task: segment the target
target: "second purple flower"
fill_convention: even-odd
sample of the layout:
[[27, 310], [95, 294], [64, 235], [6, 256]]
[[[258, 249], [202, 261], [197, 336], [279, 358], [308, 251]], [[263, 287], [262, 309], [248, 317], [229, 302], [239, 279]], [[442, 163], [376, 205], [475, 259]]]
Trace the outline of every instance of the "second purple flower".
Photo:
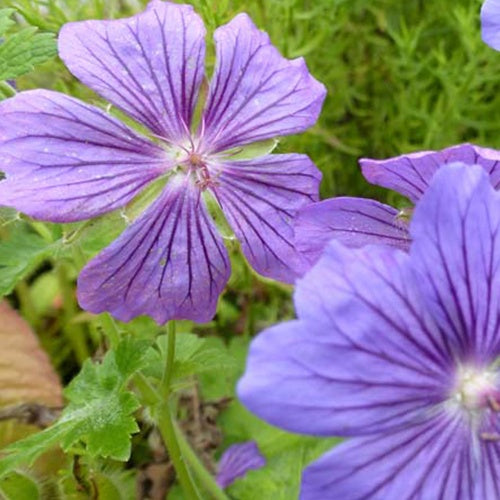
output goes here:
[[291, 221], [297, 209], [317, 198], [320, 173], [306, 155], [293, 154], [267, 155], [247, 160], [232, 158], [243, 145], [305, 130], [316, 122], [326, 91], [309, 73], [303, 59], [287, 60], [272, 46], [267, 35], [256, 28], [247, 15], [241, 14], [215, 31], [217, 61], [199, 125], [193, 128], [193, 115], [204, 75], [205, 29], [200, 18], [190, 6], [153, 0], [145, 12], [124, 20], [71, 22], [62, 29], [59, 39], [59, 54], [73, 75], [149, 130], [152, 138], [146, 138], [102, 110], [62, 94], [45, 90], [26, 91], [0, 104], [0, 168], [7, 176], [0, 184], [0, 204], [13, 207], [33, 217], [52, 222], [72, 222], [94, 217], [124, 206], [148, 184], [162, 177], [169, 178], [161, 194], [121, 236], [86, 265], [78, 280], [78, 294], [81, 307], [93, 312], [109, 311], [124, 322], [140, 314], [148, 314], [158, 322], [183, 318], [206, 322], [214, 315], [218, 297], [231, 274], [227, 250], [209, 215], [204, 198], [209, 194], [217, 202], [242, 245], [245, 256], [261, 275], [288, 282], [305, 271], [307, 265], [294, 248]]

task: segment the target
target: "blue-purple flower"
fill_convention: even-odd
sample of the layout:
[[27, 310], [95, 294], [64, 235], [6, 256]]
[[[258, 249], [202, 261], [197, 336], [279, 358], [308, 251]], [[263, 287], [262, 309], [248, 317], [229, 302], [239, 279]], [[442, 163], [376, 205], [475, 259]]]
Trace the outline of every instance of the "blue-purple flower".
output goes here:
[[496, 50], [500, 50], [500, 0], [485, 0], [481, 9], [481, 19], [482, 37], [484, 42]]
[[225, 450], [219, 462], [216, 482], [221, 488], [225, 488], [231, 485], [236, 479], [244, 477], [248, 471], [258, 469], [266, 465], [266, 460], [260, 452], [256, 442], [251, 441], [232, 445]]
[[298, 284], [295, 297], [298, 319], [270, 328], [252, 342], [246, 372], [238, 386], [239, 397], [248, 408], [270, 423], [295, 432], [318, 435], [352, 437], [307, 467], [303, 475], [301, 497], [308, 500], [353, 499], [389, 500], [432, 499], [495, 500], [500, 497], [500, 194], [492, 188], [488, 174], [479, 167], [453, 163], [440, 169], [416, 207], [410, 228], [412, 242], [409, 253], [382, 244], [353, 249], [333, 240], [318, 263]]
[[[405, 250], [409, 249], [410, 241], [408, 224], [413, 208], [400, 210], [375, 200], [352, 197], [337, 197], [306, 206], [300, 210], [296, 218], [295, 230], [297, 247], [312, 264], [318, 260], [328, 242], [334, 238], [351, 247], [360, 247], [372, 243], [389, 245]], [[360, 162], [364, 176], [370, 183], [391, 189], [405, 196], [415, 203], [421, 198], [438, 168], [449, 163], [458, 162], [470, 165], [480, 165], [490, 176], [491, 182], [495, 189], [500, 189], [500, 152], [470, 144], [462, 144], [437, 151], [425, 151], [407, 154], [384, 160], [361, 159]]]
[[245, 13], [215, 31], [217, 62], [197, 127], [193, 122], [200, 88], [204, 78], [205, 29], [200, 18], [190, 6], [152, 0], [145, 12], [124, 20], [71, 22], [62, 28], [59, 38], [59, 55], [75, 76], [150, 132], [144, 136], [98, 108], [62, 94], [45, 90], [26, 91], [0, 104], [0, 168], [7, 176], [0, 184], [0, 204], [13, 207], [37, 219], [66, 223], [94, 217], [127, 205], [148, 183], [165, 178], [166, 184], [158, 198], [116, 240], [86, 265], [78, 279], [78, 299], [83, 308], [93, 312], [109, 311], [122, 321], [146, 313], [160, 323], [176, 317], [205, 321], [213, 316], [218, 298], [230, 274], [229, 256], [204, 202], [209, 196], [219, 205], [242, 246], [243, 253], [258, 273], [289, 283], [307, 267], [304, 258], [294, 249], [292, 220], [297, 209], [317, 198], [320, 173], [306, 155], [292, 154], [265, 155], [250, 160], [234, 157], [246, 144], [302, 131], [315, 123], [325, 96], [325, 88], [310, 76], [303, 59], [289, 60], [282, 57], [264, 32], [259, 31]]

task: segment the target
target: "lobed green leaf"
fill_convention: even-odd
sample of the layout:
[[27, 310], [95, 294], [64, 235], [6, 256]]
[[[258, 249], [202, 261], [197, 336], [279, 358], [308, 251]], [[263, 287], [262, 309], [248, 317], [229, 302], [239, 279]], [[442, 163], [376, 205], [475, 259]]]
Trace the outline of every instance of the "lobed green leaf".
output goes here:
[[21, 464], [30, 464], [44, 452], [56, 445], [60, 445], [65, 451], [81, 444], [85, 445], [85, 451], [88, 456], [109, 458], [125, 461], [130, 457], [131, 445], [131, 435], [139, 430], [133, 414], [139, 407], [139, 402], [135, 395], [127, 389], [127, 384], [131, 376], [148, 363], [149, 342], [125, 337], [115, 349], [108, 352], [101, 362], [97, 363], [87, 360], [84, 364], [81, 371], [66, 388], [65, 395], [69, 402], [60, 419], [51, 427], [39, 433], [30, 436], [9, 446], [4, 451], [8, 454], [0, 459], [0, 476], [11, 471]]

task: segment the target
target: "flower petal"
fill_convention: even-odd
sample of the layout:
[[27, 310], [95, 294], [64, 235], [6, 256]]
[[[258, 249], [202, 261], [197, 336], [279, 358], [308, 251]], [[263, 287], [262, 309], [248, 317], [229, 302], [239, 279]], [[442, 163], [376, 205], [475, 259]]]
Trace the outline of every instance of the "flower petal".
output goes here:
[[399, 217], [399, 212], [394, 208], [374, 200], [348, 197], [338, 197], [312, 204], [305, 207], [298, 212], [294, 227], [296, 248], [305, 255], [311, 263], [315, 263], [321, 255], [326, 245], [331, 239], [335, 239], [350, 247], [361, 247], [368, 244], [385, 244], [408, 251], [410, 241], [406, 221]]
[[250, 470], [258, 469], [266, 465], [266, 459], [261, 454], [257, 445], [253, 440], [248, 442], [235, 444], [226, 449], [221, 458], [219, 464], [219, 469], [216, 480], [218, 485], [222, 488], [225, 488], [232, 484], [235, 480], [244, 476]]
[[475, 447], [469, 425], [457, 415], [451, 415], [444, 410], [420, 423], [388, 434], [352, 439], [336, 447], [304, 470], [302, 481], [300, 500], [340, 499], [345, 500], [381, 500], [396, 499], [401, 500], [424, 499], [475, 499], [494, 500], [495, 496], [477, 496], [476, 490], [477, 486], [476, 480], [479, 470], [473, 454]]
[[477, 356], [479, 361], [492, 360], [500, 354], [499, 301], [500, 279], [500, 194], [494, 191], [485, 172], [479, 167], [456, 164], [444, 167], [437, 173], [426, 194], [416, 207], [410, 231], [414, 242], [410, 252], [417, 276], [416, 281], [420, 286], [428, 308], [443, 328], [461, 346], [462, 360], [465, 355]]
[[484, 42], [496, 50], [500, 50], [500, 0], [486, 0], [483, 4], [481, 10], [481, 24], [482, 38]]
[[292, 222], [296, 212], [299, 208], [317, 199], [321, 174], [307, 156], [295, 154], [269, 155], [249, 160], [225, 162], [217, 167], [220, 168], [213, 191], [237, 237], [241, 242], [243, 251], [253, 268], [262, 275], [286, 282], [293, 282], [296, 276], [303, 274], [308, 267], [307, 262], [294, 247]]
[[350, 347], [354, 349], [365, 343], [369, 353], [376, 353], [380, 350], [393, 357], [394, 363], [427, 374], [445, 372], [453, 366], [454, 344], [437, 329], [420, 294], [408, 254], [387, 246], [371, 245], [356, 249], [348, 248], [335, 241], [331, 241], [319, 261], [297, 284], [295, 295], [295, 306], [299, 319], [331, 326]]
[[351, 435], [374, 432], [420, 418], [428, 409], [446, 399], [454, 383], [454, 347], [433, 322], [418, 293], [407, 254], [389, 247], [371, 246], [351, 250], [334, 241], [327, 246], [321, 259], [304, 278], [298, 281], [295, 298], [299, 321], [278, 326], [263, 333], [252, 343], [246, 372], [238, 388], [240, 398], [252, 411], [273, 424], [293, 431], [325, 435]]
[[0, 204], [13, 207], [33, 217], [54, 222], [69, 222], [94, 217], [123, 206], [129, 201], [148, 183], [164, 173], [170, 166], [166, 153], [161, 148], [139, 136], [135, 132], [101, 110], [66, 95], [45, 90], [34, 90], [20, 93], [13, 98], [3, 101], [0, 105], [0, 168], [6, 175], [6, 180], [0, 182]]
[[212, 152], [224, 150], [252, 142], [303, 131], [313, 125], [317, 120], [326, 92], [325, 88], [310, 75], [303, 59], [288, 60], [282, 57], [277, 50], [270, 42], [267, 34], [258, 30], [246, 14], [239, 14], [230, 23], [217, 29], [215, 35], [217, 57], [214, 75], [210, 85], [208, 100], [204, 114], [204, 138], [205, 148]]
[[[411, 354], [415, 357], [421, 354], [417, 349], [409, 352], [409, 341], [393, 330], [384, 337], [374, 324], [367, 324], [365, 331], [373, 331], [372, 335], [359, 338], [348, 338], [349, 332], [333, 322], [329, 324], [299, 320], [278, 325], [263, 332], [252, 342], [244, 375], [238, 385], [238, 396], [248, 409], [269, 423], [293, 432], [326, 436], [339, 435], [346, 436], [371, 433], [393, 428], [405, 423], [421, 420], [432, 407], [439, 404], [449, 389], [449, 382], [444, 374], [426, 365], [427, 358], [415, 360], [410, 358]], [[351, 315], [347, 318], [352, 323], [354, 330], [359, 330], [358, 320]]]
[[468, 144], [463, 144], [437, 151], [426, 151], [408, 154], [384, 160], [361, 159], [360, 162], [364, 176], [370, 183], [382, 186], [396, 191], [406, 196], [415, 202], [420, 198], [427, 188], [435, 172], [444, 164], [458, 162], [470, 165], [477, 164], [482, 166], [490, 175], [492, 184], [496, 189], [500, 188], [500, 152], [490, 149]]
[[59, 54], [72, 73], [84, 83], [155, 133], [172, 141], [178, 141], [187, 137], [203, 74], [205, 46], [204, 42], [205, 30], [201, 19], [193, 10], [191, 6], [153, 0], [146, 11], [130, 18], [108, 21], [87, 21], [65, 24], [59, 35]]
[[85, 309], [96, 313], [108, 311], [120, 320], [127, 321], [136, 316], [143, 314], [151, 315], [160, 325], [171, 319], [189, 319], [200, 322], [209, 321], [215, 313], [217, 300], [230, 275], [230, 266], [226, 250], [209, 217], [200, 196], [200, 191], [192, 183], [190, 179], [177, 177], [170, 180], [161, 196], [114, 242], [86, 265], [79, 276], [78, 285], [79, 304]]

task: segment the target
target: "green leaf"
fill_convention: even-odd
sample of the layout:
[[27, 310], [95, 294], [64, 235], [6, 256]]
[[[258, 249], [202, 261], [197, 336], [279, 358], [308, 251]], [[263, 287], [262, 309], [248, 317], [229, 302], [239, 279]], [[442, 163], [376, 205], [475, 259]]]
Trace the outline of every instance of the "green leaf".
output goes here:
[[101, 363], [94, 363], [89, 360], [84, 363], [81, 371], [64, 391], [69, 402], [60, 419], [52, 426], [42, 432], [30, 436], [9, 446], [4, 451], [9, 454], [0, 459], [0, 476], [11, 471], [20, 464], [26, 463], [30, 464], [42, 453], [58, 443], [65, 450], [83, 443], [86, 448], [86, 453], [91, 456], [99, 456], [124, 461], [129, 458], [131, 449], [131, 435], [139, 430], [133, 414], [140, 405], [135, 395], [127, 389], [127, 384], [131, 376], [148, 363], [149, 342], [124, 337], [116, 349], [108, 352]]
[[[173, 380], [179, 380], [194, 374], [198, 374], [213, 370], [224, 370], [230, 372], [236, 370], [235, 360], [224, 346], [217, 345], [223, 341], [215, 339], [204, 339], [190, 333], [180, 333], [176, 335], [175, 358], [173, 372]], [[158, 365], [154, 373], [159, 377], [159, 370], [161, 370], [166, 362], [167, 354], [168, 335], [161, 335], [157, 340], [160, 356], [157, 360]]]
[[57, 48], [54, 36], [48, 33], [42, 34], [36, 34], [36, 28], [26, 28], [15, 34], [8, 37], [4, 43], [0, 46], [0, 80], [14, 79], [30, 71], [37, 65], [53, 57], [57, 54]]
[[27, 499], [36, 500], [40, 498], [39, 486], [34, 479], [26, 475], [18, 473], [15, 473], [1, 480], [0, 481], [0, 494], [2, 499], [9, 500]]
[[301, 437], [294, 443], [287, 443], [286, 450], [272, 456], [267, 456], [267, 464], [261, 469], [249, 471], [246, 476], [235, 481], [228, 491], [232, 497], [241, 500], [253, 500], [257, 498], [271, 498], [275, 500], [287, 500], [299, 497], [301, 477], [304, 468], [312, 461], [332, 447], [332, 440]]
[[0, 296], [9, 294], [20, 280], [26, 277], [47, 257], [56, 249], [36, 233], [29, 228], [28, 224], [20, 222], [21, 223], [9, 225], [9, 235], [5, 240], [0, 242]]
[[0, 12], [0, 36], [4, 35], [7, 30], [8, 29], [15, 24], [11, 17], [15, 10], [11, 9], [1, 9]]
[[[30, 71], [37, 65], [53, 57], [57, 54], [57, 47], [54, 35], [50, 33], [37, 33], [37, 28], [32, 27], [28, 27], [6, 37], [0, 47], [0, 81], [10, 79], [16, 78]], [[5, 32], [14, 24], [10, 17], [13, 13], [13, 9], [4, 9], [0, 11], [0, 34], [5, 35]]]
[[110, 471], [104, 470], [92, 474], [92, 477], [100, 498], [108, 500], [128, 500], [135, 497], [135, 474], [133, 470], [119, 471]]

